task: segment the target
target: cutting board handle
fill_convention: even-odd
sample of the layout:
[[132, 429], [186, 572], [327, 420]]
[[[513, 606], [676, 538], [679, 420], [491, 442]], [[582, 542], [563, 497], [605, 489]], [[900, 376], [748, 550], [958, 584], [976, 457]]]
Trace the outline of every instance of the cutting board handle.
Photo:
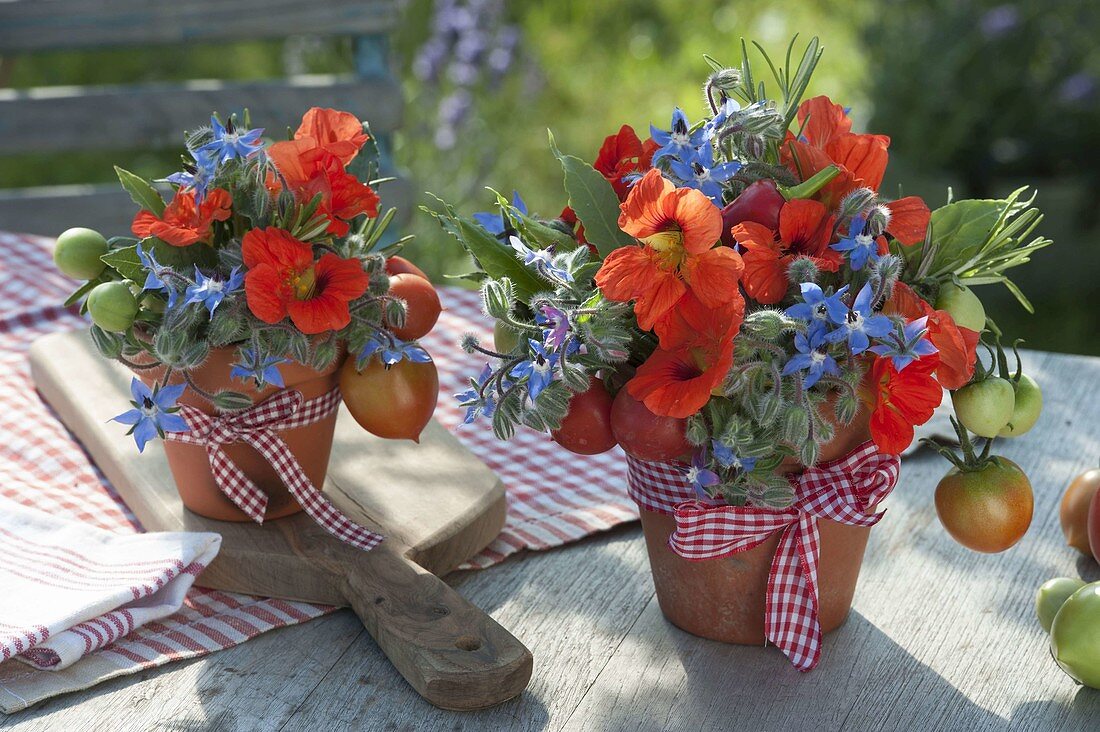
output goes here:
[[383, 545], [370, 551], [346, 555], [344, 589], [347, 600], [393, 665], [422, 696], [436, 706], [451, 710], [470, 710], [488, 707], [515, 697], [524, 690], [532, 674], [533, 657], [527, 648], [487, 614], [471, 604], [439, 578]]

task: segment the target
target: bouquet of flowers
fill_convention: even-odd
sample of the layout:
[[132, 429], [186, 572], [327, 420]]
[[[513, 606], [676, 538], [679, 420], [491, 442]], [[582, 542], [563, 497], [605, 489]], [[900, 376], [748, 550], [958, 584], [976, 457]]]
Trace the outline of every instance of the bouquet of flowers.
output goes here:
[[[167, 204], [152, 183], [117, 167], [120, 182], [141, 209], [132, 220], [132, 235], [106, 239], [90, 229], [71, 229], [59, 237], [54, 259], [64, 273], [86, 281], [72, 296], [92, 318], [91, 337], [103, 356], [121, 361], [137, 373], [159, 373], [152, 385], [133, 380], [134, 408], [114, 419], [130, 426], [139, 450], [153, 437], [188, 430], [175, 404], [187, 389], [221, 411], [249, 408], [253, 399], [237, 390], [204, 390], [193, 376], [215, 349], [236, 349], [230, 376], [259, 389], [285, 386], [280, 367], [293, 361], [320, 371], [332, 367], [349, 351], [359, 372], [372, 361], [388, 368], [405, 364], [434, 373], [434, 363], [415, 340], [429, 332], [440, 312], [438, 297], [420, 269], [395, 254], [405, 240], [382, 244], [395, 210], [379, 215], [378, 151], [367, 126], [349, 112], [312, 108], [290, 139], [267, 144], [248, 119], [211, 117], [210, 125], [189, 132], [182, 170], [165, 178], [174, 195]], [[436, 403], [429, 388], [410, 423], [399, 425], [373, 416], [381, 406], [361, 403], [360, 389], [344, 389], [344, 399], [364, 427], [385, 437], [417, 437]], [[393, 379], [398, 371], [368, 369], [372, 379]]]

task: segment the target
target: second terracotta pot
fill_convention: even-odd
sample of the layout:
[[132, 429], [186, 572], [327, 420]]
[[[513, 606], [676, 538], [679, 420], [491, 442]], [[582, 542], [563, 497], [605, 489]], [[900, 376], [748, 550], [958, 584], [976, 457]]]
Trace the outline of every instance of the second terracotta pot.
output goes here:
[[[245, 522], [253, 520], [223, 494], [213, 477], [205, 447], [164, 440], [164, 449], [183, 504], [189, 510], [204, 517], [233, 522]], [[278, 432], [314, 486], [320, 489], [325, 481], [337, 415], [335, 411], [326, 418], [305, 426]], [[265, 519], [271, 520], [294, 514], [302, 510], [272, 466], [252, 447], [244, 443], [233, 443], [221, 449], [269, 498]], [[269, 386], [257, 391], [253, 383], [230, 378], [231, 366], [238, 359], [236, 348], [213, 349], [203, 365], [189, 373], [199, 387], [211, 393], [227, 389], [247, 394], [256, 405], [279, 391], [279, 387]], [[287, 388], [300, 391], [306, 401], [322, 396], [338, 385], [339, 358], [323, 372], [295, 362], [280, 365], [279, 369]], [[216, 413], [213, 406], [189, 388], [178, 401], [210, 414]], [[160, 368], [142, 371], [138, 376], [149, 385], [164, 373]], [[180, 383], [183, 377], [177, 374], [170, 383]]]
[[[772, 561], [781, 536], [779, 531], [753, 549], [718, 559], [689, 561], [674, 553], [668, 545], [669, 538], [676, 527], [672, 516], [641, 509], [641, 522], [647, 546], [656, 594], [663, 614], [676, 626], [695, 635], [719, 641], [749, 645], [765, 644], [764, 626], [768, 580]], [[828, 520], [818, 520], [820, 554], [818, 565], [819, 619], [824, 633], [842, 626], [850, 610], [871, 527], [848, 526]], [[825, 462], [842, 458], [869, 439], [869, 412], [863, 410], [849, 427], [837, 431], [836, 438], [822, 449], [820, 461]], [[796, 472], [800, 467], [793, 463], [786, 467], [787, 472]]]

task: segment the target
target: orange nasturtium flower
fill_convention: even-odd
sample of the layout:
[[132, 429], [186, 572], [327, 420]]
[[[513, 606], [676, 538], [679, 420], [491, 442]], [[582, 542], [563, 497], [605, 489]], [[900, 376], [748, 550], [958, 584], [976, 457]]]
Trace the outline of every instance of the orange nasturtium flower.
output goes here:
[[619, 247], [607, 256], [595, 277], [595, 282], [605, 297], [618, 302], [634, 301], [634, 312], [641, 330], [650, 330], [676, 306], [689, 290], [706, 308], [720, 308], [739, 299], [738, 283], [743, 267], [741, 257], [729, 247], [715, 246], [720, 238], [722, 223], [720, 210], [701, 192], [688, 188], [677, 188], [656, 169], [651, 169], [631, 190], [625, 202], [621, 204], [620, 228], [640, 241], [640, 245]]
[[657, 331], [660, 336], [663, 327], [669, 328], [667, 336], [662, 336], [662, 344], [637, 370], [634, 377], [626, 384], [627, 391], [657, 415], [684, 418], [696, 413], [707, 403], [712, 393], [723, 381], [733, 362], [733, 340], [743, 320], [744, 304], [742, 297], [720, 308], [708, 308], [689, 291], [664, 320], [658, 323]]
[[251, 312], [265, 323], [276, 323], [288, 316], [299, 330], [308, 335], [344, 328], [350, 321], [349, 302], [361, 296], [367, 290], [369, 279], [358, 259], [345, 259], [328, 252], [315, 262], [311, 246], [293, 237], [285, 230], [270, 227], [265, 229], [254, 229], [247, 232], [242, 243], [243, 261], [248, 271], [245, 276], [246, 299]]
[[939, 365], [938, 353], [916, 359], [899, 372], [890, 357], [876, 357], [871, 368], [873, 395], [874, 400], [870, 423], [872, 439], [881, 451], [888, 454], [899, 454], [912, 443], [914, 436], [914, 426], [923, 424], [928, 421], [942, 400], [943, 388], [932, 375]]
[[154, 236], [173, 246], [183, 247], [200, 242], [209, 242], [212, 232], [212, 222], [227, 220], [231, 215], [232, 199], [225, 189], [216, 188], [209, 191], [201, 204], [196, 204], [196, 193], [192, 190], [179, 190], [159, 218], [149, 210], [139, 211], [132, 223], [132, 231], [139, 239]]
[[780, 211], [778, 233], [757, 222], [745, 221], [732, 227], [732, 235], [745, 250], [743, 256], [745, 269], [743, 284], [749, 297], [763, 304], [775, 304], [783, 299], [791, 285], [787, 273], [787, 266], [800, 255], [808, 257], [823, 271], [837, 271], [844, 257], [829, 246], [834, 220], [823, 204], [812, 200], [795, 199], [784, 204]]

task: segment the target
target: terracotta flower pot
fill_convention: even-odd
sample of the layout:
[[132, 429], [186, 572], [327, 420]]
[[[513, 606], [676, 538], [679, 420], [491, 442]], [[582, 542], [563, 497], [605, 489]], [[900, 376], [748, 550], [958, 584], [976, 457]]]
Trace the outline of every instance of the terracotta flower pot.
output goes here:
[[[247, 522], [253, 520], [223, 494], [214, 479], [205, 448], [172, 441], [163, 441], [166, 456], [184, 506], [196, 514], [217, 520]], [[313, 484], [319, 488], [324, 484], [332, 444], [337, 412], [306, 426], [278, 432]], [[269, 520], [291, 515], [302, 510], [270, 464], [248, 444], [234, 443], [222, 447], [223, 451], [268, 497], [269, 501], [265, 517]], [[193, 381], [205, 391], [213, 392], [228, 389], [247, 394], [257, 404], [280, 390], [272, 385], [257, 391], [253, 383], [230, 378], [231, 366], [237, 359], [236, 347], [213, 349], [202, 366], [190, 372]], [[340, 359], [324, 370], [319, 371], [296, 362], [281, 364], [279, 368], [287, 388], [300, 391], [306, 401], [322, 396], [337, 386]], [[209, 402], [188, 388], [178, 402], [214, 415], [215, 410]], [[138, 375], [149, 386], [163, 374], [162, 368], [141, 371]], [[182, 375], [176, 374], [169, 383], [182, 383]]]
[[[766, 596], [771, 563], [781, 535], [777, 532], [756, 548], [723, 558], [700, 561], [688, 561], [670, 550], [668, 539], [677, 526], [672, 516], [641, 509], [640, 513], [656, 592], [661, 610], [670, 622], [689, 633], [718, 641], [750, 645], [763, 645]], [[819, 618], [823, 633], [842, 626], [850, 610], [870, 528], [846, 525], [819, 519], [820, 553], [818, 568]], [[821, 463], [841, 458], [869, 439], [869, 412], [864, 410], [849, 427], [838, 431], [835, 439], [822, 449]], [[785, 472], [797, 472], [800, 466], [791, 463]]]

